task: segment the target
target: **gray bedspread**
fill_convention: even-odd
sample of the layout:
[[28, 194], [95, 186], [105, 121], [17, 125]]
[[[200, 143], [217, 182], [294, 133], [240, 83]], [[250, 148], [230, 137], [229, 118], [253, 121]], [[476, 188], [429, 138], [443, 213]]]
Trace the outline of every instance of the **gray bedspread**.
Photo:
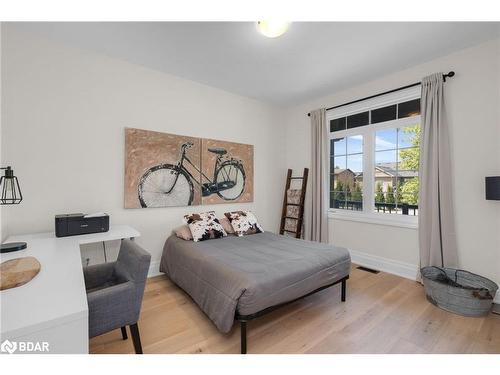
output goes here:
[[301, 240], [266, 232], [242, 237], [231, 236], [199, 242], [182, 240], [173, 235], [168, 238], [165, 244], [159, 271], [166, 273], [172, 281], [185, 290], [213, 322], [221, 332], [228, 332], [232, 327], [236, 311], [241, 315], [252, 314], [272, 306], [298, 298], [316, 289], [334, 282], [349, 275], [350, 267], [350, 256], [348, 250], [330, 245]]

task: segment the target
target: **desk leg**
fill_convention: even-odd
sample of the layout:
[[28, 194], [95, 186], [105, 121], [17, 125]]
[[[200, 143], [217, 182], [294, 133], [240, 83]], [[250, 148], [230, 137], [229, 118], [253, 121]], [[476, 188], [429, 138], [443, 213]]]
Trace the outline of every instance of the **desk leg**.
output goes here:
[[101, 242], [103, 243], [103, 248], [104, 258], [104, 262], [107, 263], [107, 259], [106, 248], [105, 241]]

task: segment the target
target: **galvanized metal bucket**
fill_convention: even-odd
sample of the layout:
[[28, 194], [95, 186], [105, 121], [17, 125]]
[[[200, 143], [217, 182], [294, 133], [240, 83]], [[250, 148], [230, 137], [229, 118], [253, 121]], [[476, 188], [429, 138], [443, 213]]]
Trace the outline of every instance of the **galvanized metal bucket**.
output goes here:
[[447, 311], [465, 316], [476, 317], [487, 315], [491, 309], [493, 300], [498, 289], [498, 285], [494, 282], [484, 277], [462, 270], [430, 266], [421, 268], [422, 277], [427, 299], [433, 304]]

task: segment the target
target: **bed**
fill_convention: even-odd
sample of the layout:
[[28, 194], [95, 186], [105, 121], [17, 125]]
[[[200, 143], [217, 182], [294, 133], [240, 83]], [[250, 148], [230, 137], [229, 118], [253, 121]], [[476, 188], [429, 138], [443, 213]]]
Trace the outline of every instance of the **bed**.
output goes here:
[[190, 295], [221, 332], [228, 333], [236, 320], [241, 323], [241, 353], [246, 353], [246, 327], [247, 322], [284, 305], [341, 282], [341, 300], [345, 301], [346, 282], [349, 277], [351, 259], [347, 249], [266, 232], [241, 237], [232, 235], [222, 238], [199, 242], [187, 241], [172, 235], [166, 240], [160, 265], [160, 271], [166, 273], [171, 280]]

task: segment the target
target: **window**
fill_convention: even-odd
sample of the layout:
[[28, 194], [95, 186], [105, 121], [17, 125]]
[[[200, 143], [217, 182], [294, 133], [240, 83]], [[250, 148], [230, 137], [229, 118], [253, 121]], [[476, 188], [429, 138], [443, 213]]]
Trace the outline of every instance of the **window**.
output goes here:
[[413, 216], [418, 214], [418, 187], [419, 147], [420, 125], [416, 123], [412, 126], [394, 127], [375, 131], [375, 163], [374, 167], [375, 201], [375, 212], [401, 214], [407, 215], [413, 212]]
[[331, 155], [330, 160], [331, 185], [330, 192], [330, 207], [337, 208], [358, 210], [362, 210], [363, 206], [362, 180], [363, 164], [363, 135], [355, 135], [346, 137], [333, 139], [330, 140]]
[[327, 120], [330, 130], [330, 207], [335, 213], [350, 212], [375, 218], [391, 217], [403, 220], [418, 215], [419, 163], [420, 113], [420, 88], [416, 87], [340, 108], [327, 112]]

